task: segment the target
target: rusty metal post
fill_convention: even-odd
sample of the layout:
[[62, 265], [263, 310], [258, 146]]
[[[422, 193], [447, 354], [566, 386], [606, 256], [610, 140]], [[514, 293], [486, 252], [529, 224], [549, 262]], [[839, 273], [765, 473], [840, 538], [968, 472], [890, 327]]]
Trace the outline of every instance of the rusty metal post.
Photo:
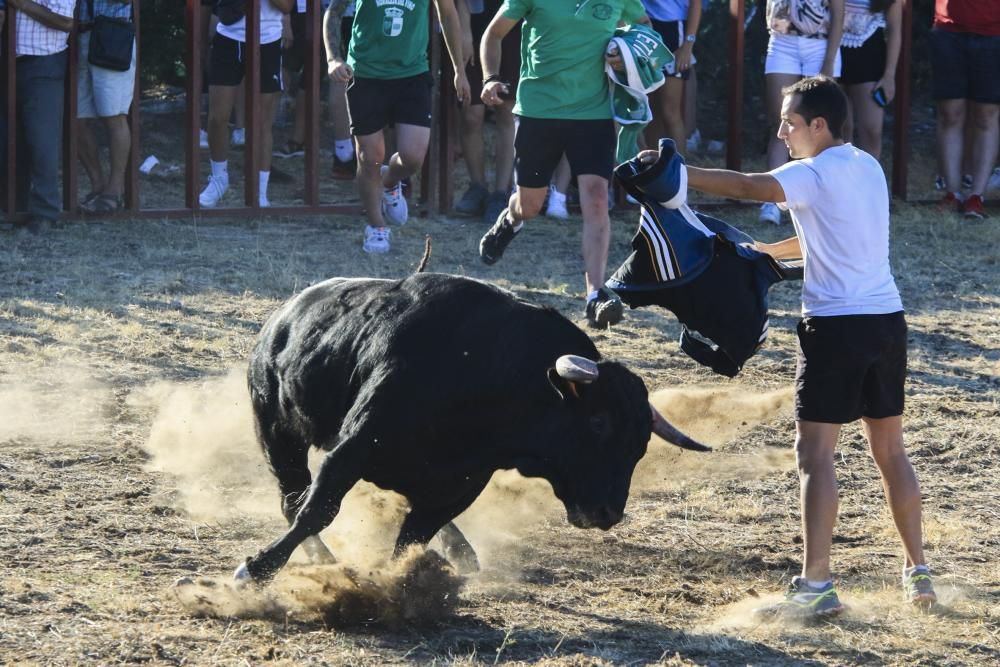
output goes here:
[[5, 181], [6, 195], [4, 205], [8, 219], [14, 215], [16, 211], [16, 105], [16, 31], [15, 10], [8, 5], [6, 12], [6, 21], [3, 31], [4, 85], [5, 85], [4, 96], [6, 103], [2, 112], [6, 114], [7, 127], [6, 148], [6, 168]]
[[303, 75], [306, 81], [304, 100], [306, 106], [305, 115], [305, 187], [304, 198], [306, 206], [316, 206], [319, 202], [319, 151], [320, 129], [320, 77], [325, 74], [326, 68], [320, 65], [326, 61], [321, 48], [322, 37], [320, 5], [318, 0], [308, 0], [307, 4], [305, 37], [306, 41], [305, 50], [306, 60]]
[[260, 0], [248, 0], [246, 4], [245, 25], [246, 55], [244, 83], [245, 89], [245, 131], [246, 141], [244, 151], [245, 166], [244, 171], [244, 181], [245, 205], [255, 212], [259, 209], [259, 179], [257, 165], [259, 147], [256, 142], [260, 117], [258, 106], [260, 99]]
[[64, 84], [65, 91], [62, 166], [63, 174], [63, 207], [65, 211], [76, 214], [78, 195], [78, 135], [77, 118], [78, 62], [79, 40], [75, 27], [68, 35], [68, 49], [67, 68]]
[[184, 207], [196, 212], [199, 207], [198, 194], [200, 163], [200, 146], [199, 137], [202, 82], [201, 7], [200, 0], [186, 0], [186, 83], [185, 132], [183, 144], [185, 153], [185, 192]]
[[436, 198], [432, 211], [438, 214], [447, 214], [451, 209], [454, 192], [453, 172], [455, 160], [455, 153], [454, 149], [458, 106], [456, 92], [454, 88], [454, 70], [442, 37], [438, 37], [439, 59], [441, 63], [437, 115], [434, 122], [437, 127], [439, 145], [438, 160]]
[[132, 7], [135, 32], [136, 53], [135, 58], [135, 76], [133, 90], [133, 97], [128, 116], [130, 131], [130, 150], [125, 172], [125, 207], [132, 213], [138, 211], [140, 203], [139, 196], [139, 184], [138, 171], [140, 151], [140, 132], [141, 120], [139, 111], [141, 91], [139, 81], [139, 73], [141, 69], [141, 52], [138, 46], [140, 42], [140, 1], [132, 0]]
[[745, 42], [744, 23], [745, 11], [744, 0], [729, 0], [729, 57], [728, 98], [728, 122], [726, 156], [726, 168], [740, 171], [742, 152], [742, 124], [744, 73], [744, 58]]
[[908, 175], [908, 164], [910, 155], [909, 136], [911, 113], [911, 80], [912, 16], [912, 4], [908, 0], [903, 0], [902, 9], [901, 33], [902, 39], [899, 59], [896, 74], [896, 95], [893, 105], [894, 120], [893, 141], [892, 195], [905, 201], [907, 197]]

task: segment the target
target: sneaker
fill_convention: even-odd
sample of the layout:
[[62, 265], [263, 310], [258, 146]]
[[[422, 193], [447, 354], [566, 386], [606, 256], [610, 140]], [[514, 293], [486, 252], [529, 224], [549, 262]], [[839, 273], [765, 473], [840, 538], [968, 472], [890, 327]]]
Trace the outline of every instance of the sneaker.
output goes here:
[[1000, 167], [995, 168], [990, 177], [987, 184], [987, 190], [1000, 190]]
[[549, 193], [545, 215], [548, 217], [559, 219], [567, 219], [569, 216], [567, 205], [567, 199], [566, 195], [560, 195], [554, 185], [549, 185]]
[[902, 583], [905, 597], [909, 602], [917, 606], [928, 607], [932, 606], [937, 600], [927, 565], [919, 565], [904, 570]]
[[699, 150], [701, 143], [701, 135], [700, 130], [696, 129], [688, 138], [686, 141], [686, 149], [688, 153], [694, 153]]
[[218, 205], [228, 189], [228, 179], [211, 175], [210, 174], [206, 188], [200, 193], [199, 200], [201, 207], [208, 208], [213, 208]]
[[378, 227], [366, 226], [365, 231], [365, 239], [363, 245], [363, 251], [367, 253], [378, 254], [384, 254], [389, 252], [390, 246], [390, 239], [391, 233], [389, 227]]
[[490, 194], [487, 199], [485, 207], [484, 217], [484, 221], [489, 224], [493, 222], [498, 218], [501, 211], [508, 206], [509, 199], [508, 194], [498, 191]]
[[206, 130], [200, 128], [199, 133], [199, 144], [200, 148], [205, 149], [209, 148], [208, 134]]
[[[394, 224], [403, 225], [407, 222], [408, 216], [408, 206], [405, 198], [403, 195], [401, 182], [397, 182], [393, 187], [383, 189], [381, 209], [383, 216], [386, 220]], [[383, 165], [380, 173], [384, 176], [388, 170], [388, 166]]]
[[623, 319], [624, 307], [622, 301], [614, 292], [602, 287], [598, 291], [597, 297], [586, 302], [585, 314], [589, 327], [604, 329], [619, 323]]
[[245, 128], [233, 128], [231, 135], [231, 142], [232, 146], [237, 147], [241, 147], [245, 145]]
[[472, 182], [469, 186], [460, 199], [455, 205], [454, 209], [457, 214], [470, 217], [481, 215], [485, 209], [486, 202], [489, 196], [489, 192], [482, 184]]
[[960, 211], [962, 207], [962, 201], [956, 193], [950, 192], [946, 192], [938, 204], [938, 208], [945, 211]]
[[515, 230], [511, 223], [507, 219], [508, 208], [504, 207], [501, 211], [493, 225], [480, 240], [479, 249], [481, 260], [488, 265], [496, 263], [502, 256], [506, 248], [519, 232], [520, 228]]
[[796, 576], [792, 580], [783, 600], [771, 605], [753, 610], [754, 615], [770, 620], [785, 619], [819, 619], [833, 617], [844, 611], [845, 607], [840, 601], [836, 590], [831, 581], [821, 588], [813, 588], [802, 576]]
[[270, 208], [271, 204], [266, 194], [260, 193], [259, 196], [259, 208]]
[[961, 205], [960, 209], [963, 216], [972, 218], [981, 219], [985, 218], [986, 216], [983, 200], [981, 195], [969, 195]]
[[285, 159], [295, 157], [304, 156], [304, 145], [289, 138], [283, 146], [273, 151], [273, 156]]
[[943, 191], [946, 190], [946, 183], [943, 176], [939, 175], [935, 178], [934, 184], [934, 188], [939, 191]]
[[357, 169], [357, 161], [354, 155], [348, 160], [340, 160], [335, 154], [331, 170], [332, 177], [337, 180], [352, 180], [355, 178]]
[[971, 189], [973, 184], [973, 178], [971, 174], [965, 174], [961, 181], [961, 187], [964, 189]]
[[782, 220], [781, 211], [775, 203], [768, 202], [761, 205], [759, 215], [759, 221], [769, 223], [776, 225], [782, 225]]

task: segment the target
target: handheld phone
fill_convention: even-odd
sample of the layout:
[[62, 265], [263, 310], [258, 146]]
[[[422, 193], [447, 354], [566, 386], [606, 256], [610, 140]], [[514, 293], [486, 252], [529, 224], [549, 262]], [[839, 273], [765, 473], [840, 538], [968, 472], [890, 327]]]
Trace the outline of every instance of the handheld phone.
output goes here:
[[888, 102], [884, 91], [882, 87], [877, 87], [872, 92], [872, 97], [875, 102], [879, 107], [883, 108], [887, 106]]

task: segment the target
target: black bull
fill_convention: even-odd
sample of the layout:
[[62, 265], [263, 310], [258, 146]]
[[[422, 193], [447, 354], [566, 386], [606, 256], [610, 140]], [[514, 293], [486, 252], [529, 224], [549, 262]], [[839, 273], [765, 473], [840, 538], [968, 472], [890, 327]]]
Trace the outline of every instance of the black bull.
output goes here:
[[[300, 543], [314, 561], [333, 559], [317, 535], [337, 515], [343, 496], [361, 479], [404, 495], [411, 505], [397, 539], [396, 552], [412, 543], [426, 543], [440, 531], [447, 555], [466, 568], [476, 568], [475, 553], [451, 522], [475, 500], [498, 469], [517, 469], [522, 475], [547, 479], [574, 526], [608, 529], [622, 519], [633, 471], [654, 431], [680, 447], [707, 450], [669, 425], [651, 408], [643, 381], [619, 363], [603, 361], [589, 337], [555, 310], [532, 305], [502, 290], [474, 280], [439, 274], [416, 274], [399, 281], [335, 278], [306, 289], [275, 312], [262, 329], [249, 365], [248, 379], [258, 438], [279, 485], [289, 531], [238, 568], [237, 579], [266, 580], [282, 567]], [[310, 445], [328, 451], [314, 480], [306, 464]]]

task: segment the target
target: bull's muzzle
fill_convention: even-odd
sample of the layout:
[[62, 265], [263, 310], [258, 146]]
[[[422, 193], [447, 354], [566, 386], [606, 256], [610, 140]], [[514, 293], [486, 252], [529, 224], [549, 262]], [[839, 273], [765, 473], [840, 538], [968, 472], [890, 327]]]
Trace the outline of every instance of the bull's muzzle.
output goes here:
[[652, 415], [652, 431], [667, 442], [684, 449], [705, 452], [712, 451], [712, 448], [698, 442], [683, 433], [671, 424], [650, 404], [650, 408]]

